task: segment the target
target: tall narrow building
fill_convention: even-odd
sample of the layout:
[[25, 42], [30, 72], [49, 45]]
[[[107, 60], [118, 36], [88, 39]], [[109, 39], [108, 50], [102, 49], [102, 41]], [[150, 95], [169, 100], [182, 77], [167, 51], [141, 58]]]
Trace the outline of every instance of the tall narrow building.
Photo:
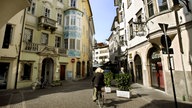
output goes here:
[[48, 84], [52, 84], [56, 81], [69, 80], [77, 80], [85, 78], [90, 75], [90, 71], [92, 62], [92, 41], [94, 33], [95, 34], [93, 21], [91, 8], [89, 0], [31, 0], [31, 6], [25, 10], [25, 20], [22, 31], [23, 31], [20, 49], [16, 51], [20, 52], [18, 55], [19, 62], [14, 64], [13, 68], [16, 69], [12, 72], [15, 73], [15, 81], [11, 83], [17, 88], [29, 87], [34, 82], [38, 80], [42, 82], [48, 82]]

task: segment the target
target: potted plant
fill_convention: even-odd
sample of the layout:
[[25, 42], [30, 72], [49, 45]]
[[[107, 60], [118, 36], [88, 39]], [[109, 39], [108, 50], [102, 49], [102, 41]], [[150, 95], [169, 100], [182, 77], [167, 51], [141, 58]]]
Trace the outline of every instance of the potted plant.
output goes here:
[[131, 94], [130, 89], [131, 89], [130, 84], [131, 86], [130, 80], [131, 82], [131, 74], [127, 73], [123, 73], [125, 74], [118, 74], [116, 77], [116, 81], [118, 89], [117, 91], [116, 89], [117, 96], [122, 97], [130, 98]]
[[111, 91], [111, 87], [110, 89], [112, 78], [113, 80], [113, 73], [111, 72], [106, 72], [108, 73], [104, 73], [104, 81], [106, 86], [105, 87], [105, 92], [110, 93]]

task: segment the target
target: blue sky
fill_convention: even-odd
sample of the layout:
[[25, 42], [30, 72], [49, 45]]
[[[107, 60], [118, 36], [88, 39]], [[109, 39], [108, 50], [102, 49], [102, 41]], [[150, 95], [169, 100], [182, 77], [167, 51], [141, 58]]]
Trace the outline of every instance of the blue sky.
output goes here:
[[113, 22], [113, 20], [116, 14], [116, 7], [114, 5], [114, 0], [89, 0], [90, 2], [91, 7], [93, 15], [94, 24], [95, 28], [95, 38], [97, 41], [98, 42], [105, 42], [108, 37], [110, 36], [111, 32], [110, 30]]

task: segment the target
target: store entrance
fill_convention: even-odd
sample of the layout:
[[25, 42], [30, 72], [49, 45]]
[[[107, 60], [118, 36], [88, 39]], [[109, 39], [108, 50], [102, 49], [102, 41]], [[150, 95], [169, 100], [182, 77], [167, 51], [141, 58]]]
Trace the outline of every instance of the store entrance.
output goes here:
[[153, 52], [151, 56], [151, 61], [150, 59], [151, 64], [150, 62], [151, 66], [151, 82], [153, 87], [163, 90], [165, 89], [164, 84], [164, 80], [162, 66], [160, 55], [159, 53], [155, 52]]

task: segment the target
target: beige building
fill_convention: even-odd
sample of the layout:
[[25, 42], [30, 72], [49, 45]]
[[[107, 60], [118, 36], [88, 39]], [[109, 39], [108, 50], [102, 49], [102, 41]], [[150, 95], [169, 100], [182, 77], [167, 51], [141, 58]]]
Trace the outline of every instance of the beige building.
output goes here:
[[24, 11], [21, 11], [18, 13], [8, 21], [8, 23], [0, 29], [0, 88], [3, 89], [12, 89], [14, 88], [16, 75], [18, 58], [19, 49], [20, 45], [19, 46], [21, 36], [22, 34], [23, 21], [24, 15]]
[[[173, 88], [175, 88], [176, 97], [181, 99], [184, 98], [190, 100], [192, 96], [192, 75], [191, 71], [192, 67], [191, 63], [192, 61], [191, 56], [191, 34], [192, 30], [191, 26], [192, 24], [191, 3], [181, 4], [183, 3], [179, 4], [184, 6], [179, 10], [176, 13], [173, 9], [173, 1], [155, 0], [145, 0], [136, 2], [132, 0], [115, 0], [115, 3], [118, 9], [118, 14], [119, 28], [124, 28], [119, 30], [119, 38], [124, 37], [122, 41], [128, 43], [122, 47], [124, 47], [127, 49], [124, 54], [127, 59], [127, 66], [134, 77], [133, 76], [133, 81], [144, 85], [144, 86], [151, 87], [161, 90], [167, 94], [173, 95]], [[169, 50], [170, 58], [164, 48], [163, 39], [161, 43], [161, 36], [165, 33], [170, 39], [172, 44], [168, 46], [174, 50]], [[167, 24], [168, 26], [166, 32], [163, 32], [159, 24]], [[172, 86], [172, 82], [171, 77], [173, 78], [175, 87]], [[173, 77], [171, 75], [173, 72]], [[171, 61], [171, 65], [169, 64]], [[124, 33], [122, 31], [123, 29]]]
[[[26, 17], [23, 30], [21, 50], [20, 51], [19, 57], [18, 72], [16, 69], [17, 79], [16, 84], [17, 88], [29, 87], [34, 82], [37, 80], [44, 82], [45, 81], [50, 84], [55, 81], [60, 80], [76, 80], [86, 78], [89, 74], [89, 70], [91, 66], [92, 62], [92, 49], [91, 44], [94, 32], [94, 27], [91, 8], [88, 0], [81, 0], [83, 1], [75, 0], [32, 0], [30, 7], [26, 9], [25, 14]], [[13, 67], [17, 67], [16, 63]], [[11, 83], [14, 84], [14, 82]]]

